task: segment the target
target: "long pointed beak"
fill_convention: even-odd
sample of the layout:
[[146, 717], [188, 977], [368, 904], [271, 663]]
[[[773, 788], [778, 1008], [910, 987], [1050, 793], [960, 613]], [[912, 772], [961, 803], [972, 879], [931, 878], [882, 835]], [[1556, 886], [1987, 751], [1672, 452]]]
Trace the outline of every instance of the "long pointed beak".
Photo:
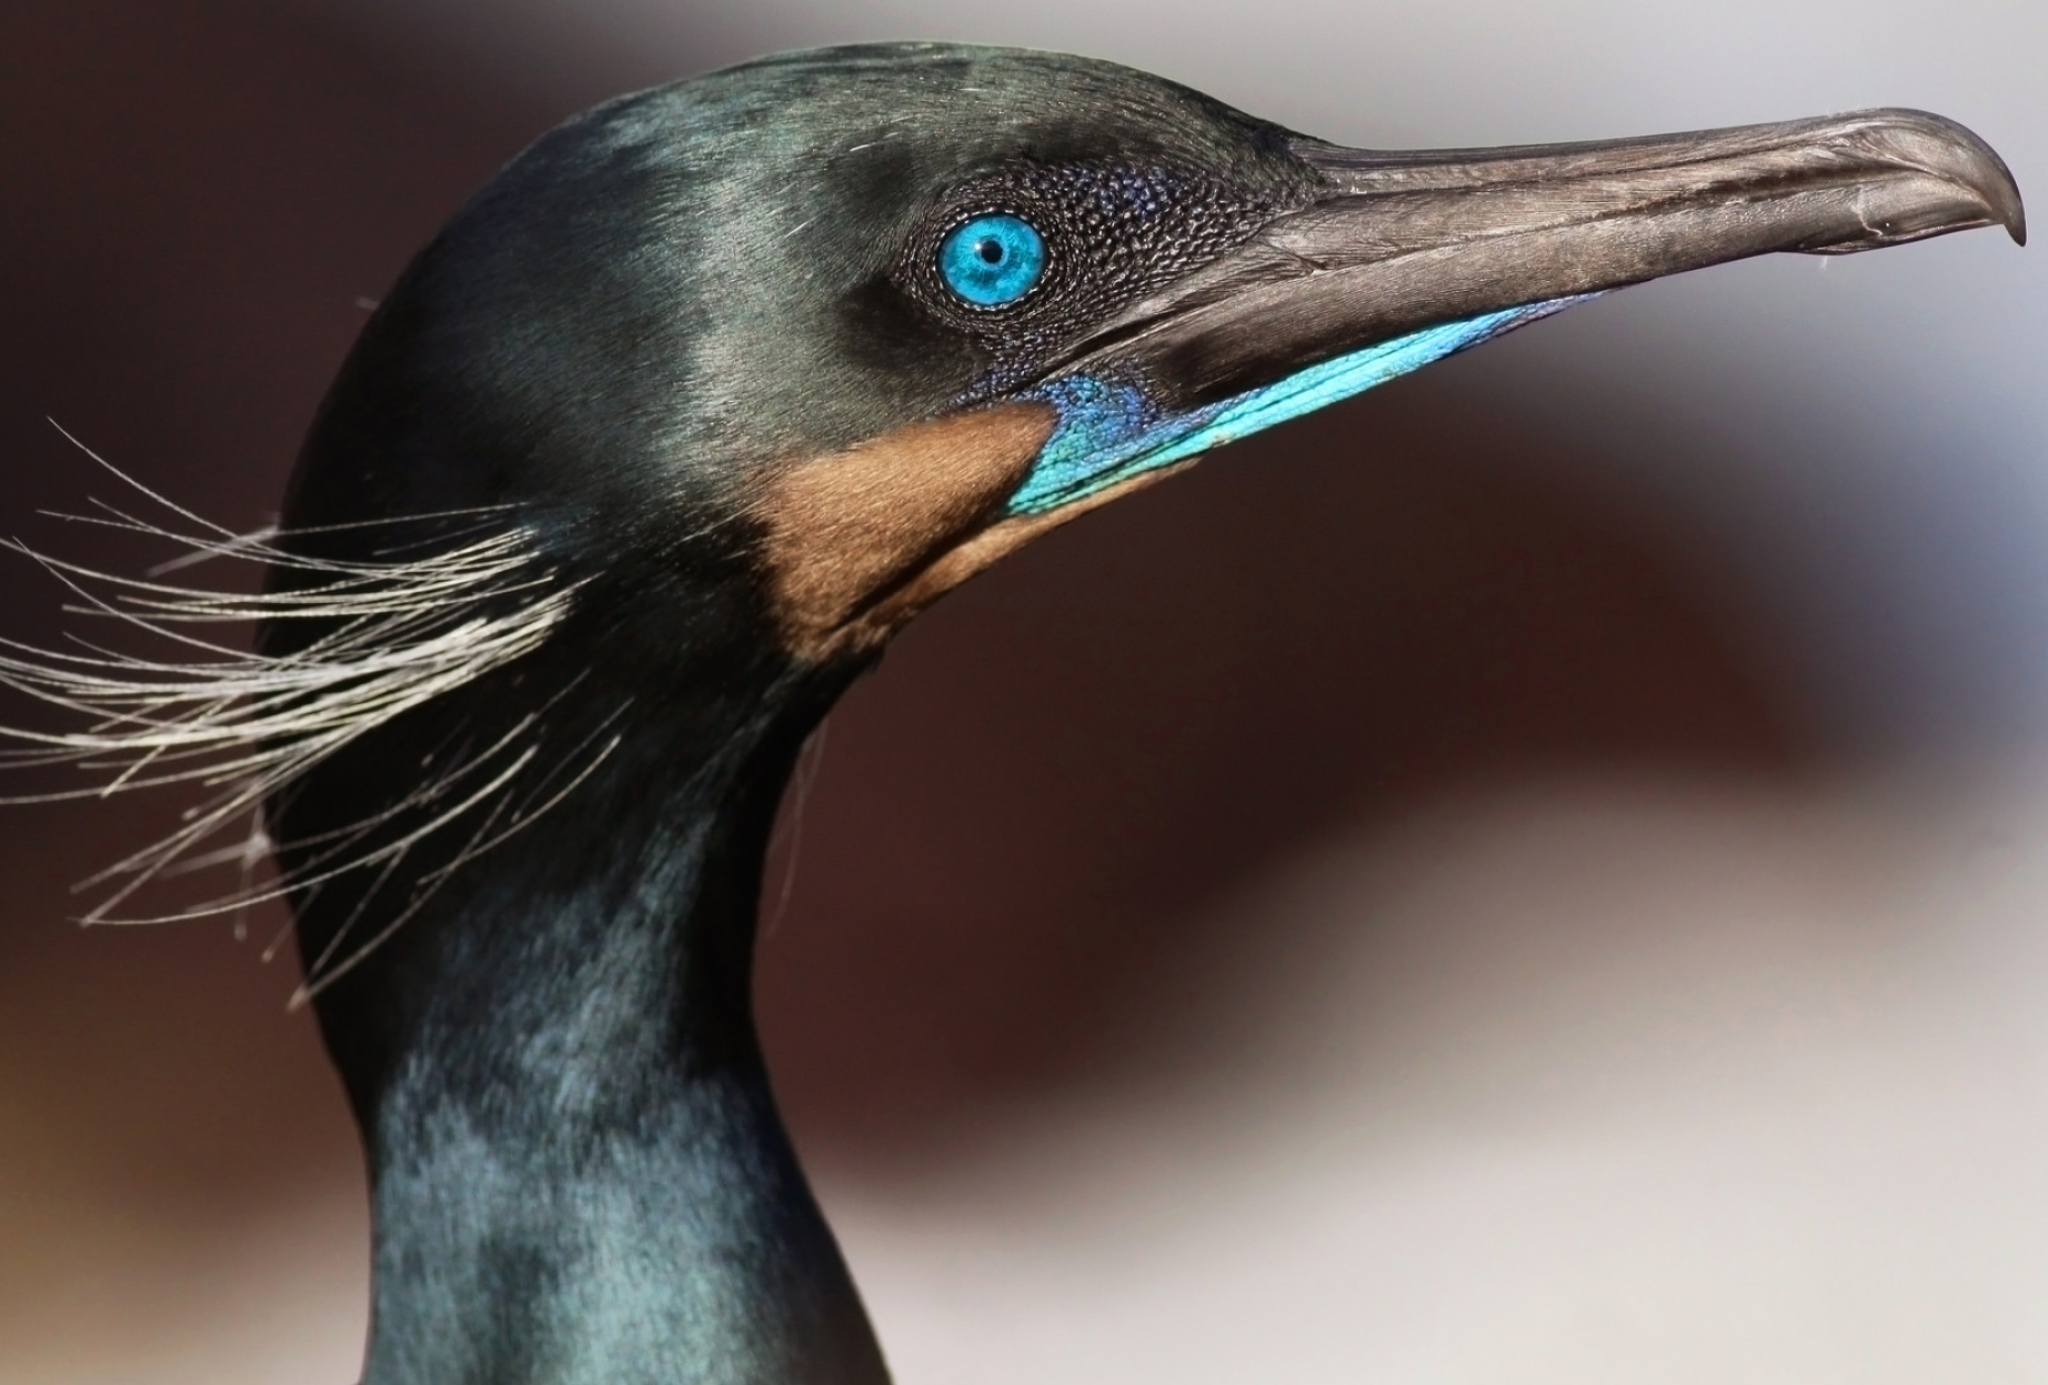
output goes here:
[[1996, 224], [2024, 244], [2024, 213], [2017, 185], [1999, 156], [1969, 129], [1924, 111], [1887, 109], [1809, 120], [1606, 142], [1412, 153], [1373, 152], [1299, 140], [1294, 151], [1321, 174], [1327, 189], [1314, 202], [1271, 221], [1252, 241], [1122, 313], [1079, 346], [1063, 373], [1139, 380], [1159, 407], [1192, 409], [1263, 387], [1334, 356], [1435, 326], [1598, 292], [1767, 252], [1850, 253]]

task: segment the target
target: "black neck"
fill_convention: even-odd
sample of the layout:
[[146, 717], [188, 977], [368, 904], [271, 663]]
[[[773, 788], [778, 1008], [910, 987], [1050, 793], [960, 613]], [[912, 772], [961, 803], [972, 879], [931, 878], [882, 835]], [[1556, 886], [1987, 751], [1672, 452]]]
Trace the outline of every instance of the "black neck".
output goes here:
[[[450, 880], [446, 903], [408, 922], [383, 951], [319, 998], [323, 1027], [364, 1129], [374, 1188], [375, 1269], [372, 1332], [364, 1385], [633, 1385], [683, 1381], [762, 1385], [871, 1385], [887, 1375], [842, 1258], [808, 1189], [776, 1112], [750, 1012], [751, 955], [761, 867], [777, 798], [801, 741], [836, 687], [735, 729], [677, 727], [645, 715], [600, 769], [548, 817]], [[302, 910], [313, 929], [335, 909]]]

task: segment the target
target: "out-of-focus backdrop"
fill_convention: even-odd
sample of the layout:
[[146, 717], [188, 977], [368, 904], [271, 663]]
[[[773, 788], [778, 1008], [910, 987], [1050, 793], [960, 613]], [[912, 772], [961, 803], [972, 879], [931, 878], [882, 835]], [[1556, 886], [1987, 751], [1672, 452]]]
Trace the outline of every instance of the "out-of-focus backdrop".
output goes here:
[[[902, 1382], [1998, 1382], [2048, 1379], [2048, 342], [2048, 256], [1983, 232], [1848, 260], [1774, 258], [1626, 292], [1214, 457], [1194, 474], [1077, 523], [941, 604], [832, 718], [795, 851], [777, 854], [760, 996], [779, 1087]], [[986, 7], [772, 0], [722, 8], [645, 0], [10, 0], [0, 12], [0, 531], [73, 557], [105, 557], [94, 535], [38, 516], [118, 491], [45, 417], [151, 486], [230, 526], [264, 522], [316, 399], [374, 299], [458, 201], [535, 132], [604, 95], [782, 48], [870, 37], [953, 37], [1080, 50], [1160, 71], [1281, 122], [1347, 143], [1414, 147], [1596, 138], [1908, 103], [1960, 118], [1999, 147], [2028, 191], [2048, 192], [2048, 7], [1988, 3], [1278, 0]], [[168, 806], [139, 800], [0, 813], [0, 1383], [352, 1382], [365, 1314], [365, 1228], [353, 1137], [285, 963], [258, 959], [279, 921], [80, 933], [68, 885], [159, 831]], [[28, 560], [0, 553], [0, 637], [58, 639], [62, 590]]]

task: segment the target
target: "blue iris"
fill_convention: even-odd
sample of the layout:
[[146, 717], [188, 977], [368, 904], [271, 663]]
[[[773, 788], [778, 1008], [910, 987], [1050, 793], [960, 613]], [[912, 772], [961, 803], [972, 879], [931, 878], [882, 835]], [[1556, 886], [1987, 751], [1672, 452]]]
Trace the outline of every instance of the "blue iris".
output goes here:
[[941, 245], [938, 259], [940, 272], [947, 286], [964, 301], [982, 308], [1011, 304], [1028, 292], [1041, 277], [1045, 264], [1045, 244], [1039, 232], [1025, 220], [1009, 214], [989, 214], [972, 219], [951, 231]]

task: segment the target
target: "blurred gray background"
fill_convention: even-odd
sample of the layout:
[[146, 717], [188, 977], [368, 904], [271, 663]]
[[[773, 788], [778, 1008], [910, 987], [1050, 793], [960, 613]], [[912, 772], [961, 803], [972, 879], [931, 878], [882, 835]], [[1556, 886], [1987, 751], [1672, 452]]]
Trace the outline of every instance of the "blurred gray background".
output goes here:
[[[2048, 256], [1984, 232], [1849, 260], [1774, 258], [1628, 291], [1216, 456], [1193, 474], [1075, 524], [941, 603], [831, 720], [796, 852], [777, 853], [760, 997], [779, 1086], [902, 1382], [2033, 1381], [2048, 1378], [2048, 307]], [[267, 519], [307, 417], [372, 301], [459, 200], [536, 132], [602, 96], [780, 48], [879, 37], [946, 37], [1072, 49], [1143, 66], [1340, 142], [1416, 147], [1595, 138], [1907, 103], [1964, 120], [2003, 152], [2027, 192], [2048, 190], [2048, 7], [2019, 5], [1335, 3], [756, 4], [733, 14], [650, 0], [8, 0], [0, 38], [0, 533], [91, 561], [93, 537], [40, 517], [111, 486], [45, 419], [209, 518], [251, 528]], [[353, 1136], [284, 964], [258, 960], [279, 922], [79, 932], [69, 884], [150, 837], [172, 805], [138, 801], [0, 813], [0, 1383], [348, 1383], [363, 1333], [366, 1241]], [[27, 560], [0, 554], [0, 638], [55, 639], [61, 592]]]

